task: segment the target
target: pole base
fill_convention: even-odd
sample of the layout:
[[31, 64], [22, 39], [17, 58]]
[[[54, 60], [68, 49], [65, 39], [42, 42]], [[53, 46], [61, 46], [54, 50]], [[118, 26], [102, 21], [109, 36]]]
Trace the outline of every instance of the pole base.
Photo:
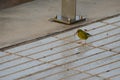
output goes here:
[[87, 19], [84, 17], [80, 16], [76, 16], [76, 18], [75, 19], [71, 19], [66, 17], [60, 16], [56, 16], [56, 17], [49, 19], [52, 21], [56, 22], [70, 25], [71, 24], [77, 23], [78, 22], [85, 21]]

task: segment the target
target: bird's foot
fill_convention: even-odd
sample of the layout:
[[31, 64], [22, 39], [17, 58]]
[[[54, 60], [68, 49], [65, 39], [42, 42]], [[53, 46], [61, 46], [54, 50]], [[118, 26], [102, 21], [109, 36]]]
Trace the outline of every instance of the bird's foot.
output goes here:
[[82, 44], [82, 42], [77, 42], [77, 44]]
[[88, 44], [84, 43], [82, 45], [84, 46]]

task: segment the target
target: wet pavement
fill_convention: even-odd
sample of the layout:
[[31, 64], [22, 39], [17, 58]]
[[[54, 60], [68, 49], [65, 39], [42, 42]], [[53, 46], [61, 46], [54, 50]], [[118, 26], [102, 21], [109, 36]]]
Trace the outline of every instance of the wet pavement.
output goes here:
[[[59, 34], [48, 37], [40, 40], [19, 46], [9, 49], [0, 52], [0, 80], [119, 80], [120, 78], [120, 16], [118, 16], [113, 18], [98, 22], [85, 26], [75, 29]], [[81, 40], [76, 36], [74, 36], [75, 32], [79, 29], [86, 30], [88, 30], [86, 31], [92, 35], [88, 40], [84, 41], [85, 40]]]

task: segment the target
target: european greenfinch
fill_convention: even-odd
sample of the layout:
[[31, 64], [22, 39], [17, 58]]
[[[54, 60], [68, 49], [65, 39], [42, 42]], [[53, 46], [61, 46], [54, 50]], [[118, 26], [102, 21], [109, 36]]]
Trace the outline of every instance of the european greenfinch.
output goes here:
[[79, 30], [78, 29], [76, 33], [79, 38], [83, 40], [87, 40], [91, 35], [88, 33], [80, 29]]

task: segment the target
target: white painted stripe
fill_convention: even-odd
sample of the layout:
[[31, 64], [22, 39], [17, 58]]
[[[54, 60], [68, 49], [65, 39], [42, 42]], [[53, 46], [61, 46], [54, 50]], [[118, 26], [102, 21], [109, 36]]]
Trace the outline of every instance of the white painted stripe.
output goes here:
[[14, 67], [13, 67], [9, 69], [3, 70], [5, 71], [0, 71], [1, 74], [0, 77], [3, 76], [14, 73], [15, 72], [20, 71], [24, 69], [26, 69], [33, 66], [40, 64], [42, 64], [40, 62], [36, 61], [32, 61], [28, 63], [27, 63]]
[[114, 24], [117, 26], [120, 26], [120, 22]]
[[102, 22], [113, 23], [119, 21], [120, 21], [120, 16], [112, 18], [111, 19], [105, 20]]
[[0, 57], [7, 55], [8, 54], [4, 52], [0, 52]]
[[38, 53], [28, 56], [36, 59], [38, 58], [41, 58], [48, 55], [58, 53], [56, 52], [60, 52], [77, 46], [80, 44], [73, 43], [69, 43], [71, 44], [67, 44], [63, 46], [55, 48], [52, 48], [52, 50], [48, 50], [43, 52]]
[[120, 53], [120, 47], [117, 48], [112, 50], [115, 51], [119, 53]]
[[0, 66], [0, 70], [10, 67], [23, 63], [29, 61], [30, 59], [25, 58], [21, 58], [10, 62], [5, 63], [1, 65]]
[[[114, 68], [115, 67], [119, 67], [119, 68], [106, 73], [102, 74], [100, 74], [100, 76], [109, 77], [119, 74], [120, 74], [120, 61], [117, 65], [117, 63], [112, 67]], [[111, 66], [110, 68], [112, 68]]]
[[[72, 65], [70, 66], [72, 68], [72, 67], [75, 67], [84, 64], [83, 62], [80, 61], [85, 60], [86, 58], [83, 57], [91, 56], [90, 56], [103, 51], [103, 50], [95, 48], [95, 49], [93, 49], [86, 52], [85, 53], [81, 53], [82, 54], [76, 55], [76, 58], [75, 59], [77, 58], [77, 59], [80, 59], [80, 60], [78, 60], [79, 61], [73, 62], [73, 63], [70, 63]], [[64, 60], [67, 60], [65, 59], [63, 60], [64, 63]], [[82, 58], [82, 59], [81, 58]], [[83, 58], [84, 58], [84, 59]], [[59, 61], [60, 61], [60, 60]]]
[[91, 42], [105, 38], [106, 38], [113, 35], [120, 33], [119, 30], [120, 32], [120, 28], [118, 28], [111, 31], [108, 31], [104, 33], [99, 34], [94, 36], [89, 37], [87, 41], [87, 43]]
[[[115, 62], [117, 63], [113, 63], [99, 68], [92, 70], [86, 72], [93, 74], [98, 74], [102, 72], [104, 72], [115, 68], [120, 67], [120, 62]], [[100, 74], [103, 75], [103, 74], [104, 73]], [[111, 74], [111, 71], [110, 72]], [[106, 72], [106, 73], [107, 73], [108, 72]], [[107, 77], [107, 76], [106, 75], [106, 77]]]
[[83, 27], [81, 28], [83, 29], [92, 30], [90, 29], [100, 28], [101, 26], [105, 26], [106, 24], [99, 22], [97, 22]]
[[90, 33], [92, 35], [93, 35], [107, 31], [106, 32], [109, 30], [116, 28], [117, 26], [108, 25], [103, 27], [93, 30], [87, 32]]
[[42, 45], [49, 42], [57, 40], [57, 39], [53, 37], [48, 37], [50, 38], [47, 38], [34, 42], [20, 46], [10, 49], [6, 50], [6, 51], [14, 53], [17, 52], [27, 49], [40, 45]]
[[89, 64], [87, 64], [83, 66], [78, 67], [74, 70], [82, 70], [83, 71], [96, 68], [97, 67], [110, 63], [115, 61], [120, 60], [120, 55], [115, 55], [117, 56], [111, 56], [113, 57], [103, 59]]
[[55, 60], [60, 58], [64, 58], [64, 57], [72, 55], [79, 52], [77, 51], [79, 50], [75, 50], [79, 48], [76, 48], [76, 49], [68, 50], [68, 51], [57, 54], [50, 56], [47, 57], [42, 59], [44, 61], [50, 61]]
[[112, 49], [116, 47], [120, 47], [120, 41], [115, 42], [104, 46], [103, 47], [103, 48], [110, 49]]
[[100, 46], [114, 41], [120, 40], [120, 35], [117, 35], [112, 37], [104, 39], [103, 40], [92, 43], [94, 46]]
[[112, 78], [112, 80], [119, 80], [120, 78], [120, 74], [119, 76]]
[[18, 58], [19, 58], [19, 56], [13, 55], [10, 55], [0, 58], [0, 64], [5, 62], [8, 61]]
[[66, 70], [64, 67], [58, 67], [51, 69], [37, 74], [30, 76], [29, 76], [25, 78], [19, 79], [22, 80], [28, 80], [33, 79], [34, 80], [48, 76], [52, 74], [53, 74]]
[[[99, 54], [88, 58], [86, 58], [82, 60], [81, 61], [80, 59], [81, 63], [85, 63], [96, 60], [110, 55], [114, 54], [116, 53], [108, 52], [104, 52], [103, 54]], [[71, 62], [71, 61], [79, 59], [81, 55], [80, 56], [78, 55], [74, 56], [71, 56], [68, 58], [63, 59], [52, 62], [55, 64], [62, 64], [67, 62]], [[99, 55], [99, 58], [98, 57]]]
[[54, 46], [58, 46], [65, 43], [61, 41], [58, 41], [47, 45], [45, 45], [38, 47], [25, 51], [17, 53], [17, 54], [26, 56], [27, 55], [38, 52], [51, 48], [56, 47]]
[[81, 80], [86, 77], [90, 76], [90, 75], [83, 73], [79, 73], [81, 74], [75, 75], [64, 79], [69, 80]]
[[[60, 80], [60, 79], [65, 77], [68, 76], [78, 73], [78, 72], [71, 70], [69, 71], [65, 71], [61, 73], [57, 74], [54, 75], [46, 78], [43, 78], [43, 80]], [[68, 78], [68, 80], [69, 80], [69, 79]]]
[[85, 79], [86, 80], [105, 80], [103, 78], [97, 77], [92, 77]]
[[[39, 66], [29, 69], [26, 70], [15, 74], [12, 74], [8, 76], [1, 78], [1, 80], [16, 80], [14, 79], [19, 78], [23, 76], [31, 74], [36, 72], [41, 71], [48, 68], [49, 68], [54, 66], [49, 64], [46, 64]], [[34, 61], [34, 63], [35, 63], [35, 62]]]

